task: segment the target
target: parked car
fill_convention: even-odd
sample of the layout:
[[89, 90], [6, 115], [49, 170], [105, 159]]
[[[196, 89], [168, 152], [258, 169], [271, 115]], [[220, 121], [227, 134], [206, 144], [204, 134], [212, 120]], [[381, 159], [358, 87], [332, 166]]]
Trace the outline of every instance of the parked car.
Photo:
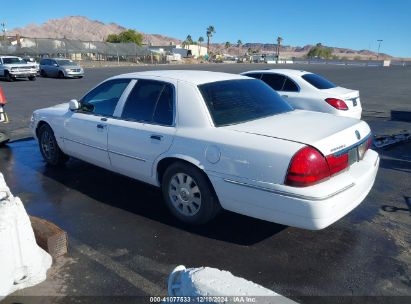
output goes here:
[[24, 57], [23, 59], [25, 62], [34, 66], [36, 70], [37, 74], [38, 74], [40, 69], [39, 68], [39, 63], [37, 63], [35, 59], [32, 57]]
[[304, 71], [289, 69], [269, 69], [265, 70], [253, 70], [241, 74], [262, 80], [275, 90], [295, 108], [329, 113], [341, 116], [351, 117], [361, 119], [362, 109], [360, 100], [359, 91], [344, 88], [336, 85], [319, 75]]
[[[4, 109], [5, 105], [6, 105], [7, 101], [2, 88], [0, 86], [0, 124], [6, 123], [8, 122], [8, 118], [6, 113]], [[0, 146], [1, 146], [9, 141], [9, 136], [7, 132], [1, 128], [0, 129]]]
[[4, 78], [8, 81], [12, 81], [21, 78], [27, 78], [32, 81], [36, 80], [36, 75], [37, 73], [34, 64], [29, 64], [20, 57], [12, 56], [0, 56], [0, 77]]
[[366, 122], [355, 119], [311, 111], [295, 110], [264, 82], [240, 75], [199, 71], [152, 71], [120, 75], [104, 81], [79, 100], [34, 111], [30, 127], [39, 142], [40, 152], [48, 165], [61, 165], [71, 156], [104, 168], [162, 188], [166, 204], [174, 216], [187, 223], [202, 224], [212, 219], [221, 208], [268, 221], [309, 229], [321, 229], [333, 223], [351, 211], [364, 200], [373, 185], [379, 165], [379, 155], [370, 149], [371, 137], [370, 129]]
[[49, 58], [40, 60], [40, 75], [43, 77], [48, 77], [71, 78], [82, 78], [84, 75], [84, 70], [78, 64], [73, 61], [68, 59], [54, 58]]

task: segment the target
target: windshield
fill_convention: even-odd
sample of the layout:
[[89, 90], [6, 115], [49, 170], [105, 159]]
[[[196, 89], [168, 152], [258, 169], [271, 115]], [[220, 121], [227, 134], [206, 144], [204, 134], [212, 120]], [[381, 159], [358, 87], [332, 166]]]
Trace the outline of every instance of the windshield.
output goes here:
[[76, 66], [78, 65], [74, 62], [70, 60], [57, 60], [58, 65], [61, 66]]
[[26, 62], [20, 58], [16, 57], [13, 57], [9, 58], [3, 58], [3, 63], [6, 64], [26, 64]]
[[302, 78], [315, 87], [320, 90], [327, 89], [335, 88], [336, 86], [335, 84], [331, 82], [319, 75], [315, 74], [306, 74], [302, 76]]
[[243, 80], [230, 80], [204, 84], [198, 87], [206, 103], [215, 126], [221, 126], [235, 124], [258, 119], [286, 112], [294, 109], [285, 101], [272, 89], [262, 81], [253, 79], [245, 79]]

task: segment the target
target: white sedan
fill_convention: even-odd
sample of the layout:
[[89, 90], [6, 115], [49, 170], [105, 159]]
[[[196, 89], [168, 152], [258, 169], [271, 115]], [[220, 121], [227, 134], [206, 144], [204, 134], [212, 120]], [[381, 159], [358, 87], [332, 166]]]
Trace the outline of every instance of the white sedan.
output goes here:
[[300, 109], [330, 113], [336, 115], [356, 118], [361, 119], [362, 109], [358, 90], [347, 89], [336, 85], [319, 75], [304, 71], [289, 69], [265, 69], [245, 72], [241, 74], [251, 77], [262, 80], [275, 90], [290, 104], [296, 109]]
[[201, 71], [151, 71], [116, 76], [105, 81], [93, 89], [80, 100], [34, 111], [30, 128], [38, 140], [41, 153], [48, 165], [61, 165], [71, 156], [110, 170], [162, 188], [165, 203], [174, 216], [187, 223], [200, 224], [207, 222], [217, 215], [221, 208], [268, 221], [309, 229], [321, 229], [333, 223], [351, 211], [364, 200], [373, 185], [379, 165], [379, 155], [369, 148], [371, 140], [370, 128], [365, 122], [355, 119], [308, 111], [295, 110], [265, 83], [245, 76]]

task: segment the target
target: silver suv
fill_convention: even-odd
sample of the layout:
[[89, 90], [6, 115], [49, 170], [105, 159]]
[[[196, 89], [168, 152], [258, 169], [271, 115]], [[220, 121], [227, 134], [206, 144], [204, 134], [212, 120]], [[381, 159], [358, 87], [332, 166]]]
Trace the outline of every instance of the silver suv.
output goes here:
[[68, 59], [56, 58], [50, 58], [46, 59], [42, 59], [40, 62], [40, 75], [44, 77], [49, 77], [70, 78], [82, 78], [84, 75], [84, 70], [78, 64], [73, 61]]

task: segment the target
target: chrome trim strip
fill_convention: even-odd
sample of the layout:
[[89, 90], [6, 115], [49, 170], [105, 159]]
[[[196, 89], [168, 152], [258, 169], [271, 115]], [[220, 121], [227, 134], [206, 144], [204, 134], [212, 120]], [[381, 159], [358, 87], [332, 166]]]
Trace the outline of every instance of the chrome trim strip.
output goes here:
[[241, 182], [228, 179], [224, 179], [224, 181], [233, 184], [247, 187], [259, 190], [268, 192], [285, 196], [289, 197], [302, 199], [314, 201], [322, 201], [328, 199], [337, 195], [355, 186], [355, 183], [351, 183], [351, 184], [331, 194], [321, 197], [315, 197], [297, 194], [289, 192], [278, 190], [276, 190], [268, 188]]
[[83, 145], [89, 147], [97, 149], [101, 151], [103, 151], [107, 152], [107, 149], [102, 148], [95, 146], [91, 145], [78, 141], [70, 139], [64, 138], [66, 137], [61, 137], [63, 140], [72, 142]]
[[367, 136], [358, 142], [354, 144], [339, 151], [333, 153], [330, 155], [339, 156], [347, 152], [352, 149], [361, 145], [367, 141], [372, 135], [372, 133], [369, 133]]
[[122, 156], [133, 159], [144, 162], [148, 161], [147, 160], [142, 158], [137, 157], [122, 153], [113, 151], [112, 150], [108, 150], [109, 153], [111, 153]]

